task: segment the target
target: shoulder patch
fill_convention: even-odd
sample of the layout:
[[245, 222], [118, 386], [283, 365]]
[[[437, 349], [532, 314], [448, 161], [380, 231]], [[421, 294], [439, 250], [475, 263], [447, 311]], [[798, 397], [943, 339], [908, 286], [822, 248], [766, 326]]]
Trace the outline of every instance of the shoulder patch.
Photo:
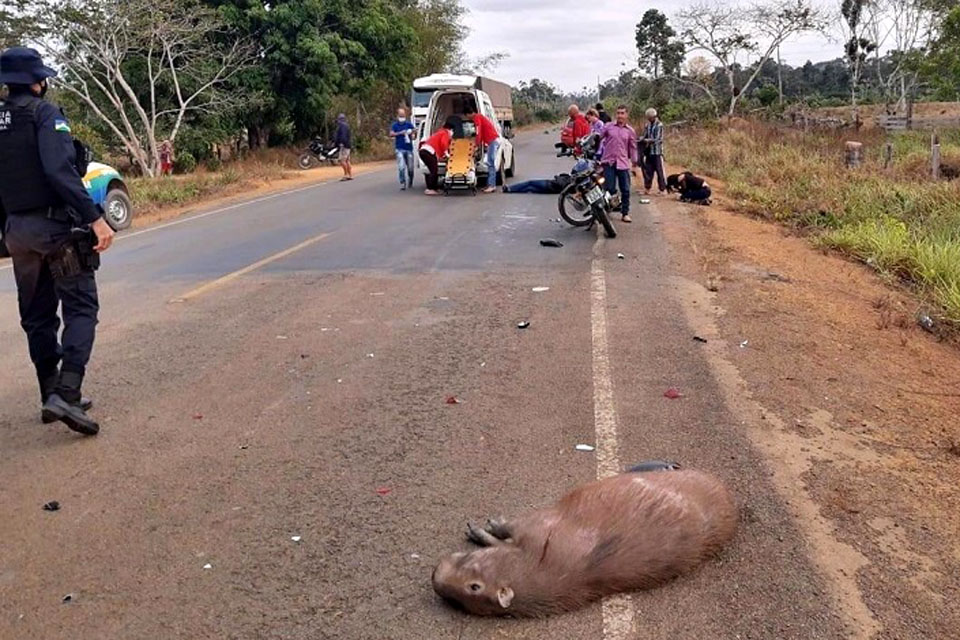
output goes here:
[[70, 133], [71, 131], [70, 127], [68, 123], [65, 119], [58, 119], [60, 118], [54, 120], [54, 128], [57, 132]]

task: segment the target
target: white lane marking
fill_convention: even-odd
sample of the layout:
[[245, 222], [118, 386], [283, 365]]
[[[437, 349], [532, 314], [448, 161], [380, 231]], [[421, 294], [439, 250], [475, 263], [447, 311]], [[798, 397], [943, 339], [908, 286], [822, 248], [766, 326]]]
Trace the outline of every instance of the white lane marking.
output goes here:
[[[594, 410], [596, 439], [597, 477], [601, 479], [618, 474], [621, 470], [618, 452], [617, 416], [613, 398], [613, 388], [607, 334], [605, 273], [599, 251], [605, 239], [599, 237], [595, 246], [591, 272], [591, 303], [592, 357], [594, 392]], [[628, 640], [636, 636], [633, 628], [635, 616], [633, 601], [628, 595], [605, 598], [602, 604], [603, 636], [606, 640]]]

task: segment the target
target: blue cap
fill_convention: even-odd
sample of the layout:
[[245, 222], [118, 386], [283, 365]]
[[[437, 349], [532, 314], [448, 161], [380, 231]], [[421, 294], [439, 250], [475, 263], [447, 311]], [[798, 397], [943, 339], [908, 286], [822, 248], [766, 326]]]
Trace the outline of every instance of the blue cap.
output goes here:
[[5, 50], [0, 56], [0, 83], [9, 84], [29, 85], [38, 83], [47, 78], [55, 77], [58, 73], [44, 65], [40, 54], [34, 49], [23, 47], [12, 47]]

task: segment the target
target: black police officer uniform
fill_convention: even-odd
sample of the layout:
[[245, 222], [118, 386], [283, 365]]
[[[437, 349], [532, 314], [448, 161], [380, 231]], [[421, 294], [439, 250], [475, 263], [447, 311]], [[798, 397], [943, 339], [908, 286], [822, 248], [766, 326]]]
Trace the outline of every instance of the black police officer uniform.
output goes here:
[[[13, 261], [22, 327], [27, 334], [30, 356], [36, 368], [41, 394], [44, 422], [60, 420], [76, 431], [90, 435], [97, 433], [99, 427], [85, 412], [90, 403], [81, 397], [80, 388], [94, 343], [99, 307], [94, 270], [84, 269], [79, 274], [55, 278], [51, 271], [51, 256], [65, 245], [73, 227], [92, 224], [102, 215], [86, 191], [76, 165], [76, 153], [68, 122], [61, 110], [30, 92], [29, 87], [57, 74], [45, 66], [36, 50], [17, 47], [6, 50], [0, 57], [0, 83], [7, 84], [11, 95], [0, 103], [0, 201], [7, 217], [4, 236]], [[62, 346], [58, 338], [60, 304], [63, 317]]]

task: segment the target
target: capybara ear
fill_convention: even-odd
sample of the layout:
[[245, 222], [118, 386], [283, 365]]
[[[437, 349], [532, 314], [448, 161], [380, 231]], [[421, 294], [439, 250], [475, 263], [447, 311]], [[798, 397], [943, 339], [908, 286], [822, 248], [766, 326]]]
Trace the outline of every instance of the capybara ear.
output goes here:
[[509, 608], [511, 604], [514, 597], [514, 591], [509, 587], [503, 587], [498, 590], [498, 601], [501, 607], [505, 609]]

